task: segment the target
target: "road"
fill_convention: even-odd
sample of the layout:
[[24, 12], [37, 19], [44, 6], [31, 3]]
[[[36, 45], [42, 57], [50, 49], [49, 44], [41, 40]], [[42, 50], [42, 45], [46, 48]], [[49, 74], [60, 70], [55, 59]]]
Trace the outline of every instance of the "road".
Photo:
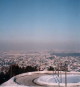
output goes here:
[[[40, 73], [40, 74], [39, 73], [33, 74], [32, 75], [25, 75], [20, 77], [16, 77], [16, 80], [14, 81], [20, 85], [24, 85], [24, 86], [42, 86], [35, 83], [34, 83], [34, 79], [38, 78], [39, 77], [44, 75], [50, 75], [46, 73]], [[50, 86], [50, 87], [63, 87], [63, 86]], [[73, 86], [73, 87], [80, 87], [80, 86]], [[72, 87], [72, 86], [69, 86]], [[50, 74], [51, 75], [51, 74]]]

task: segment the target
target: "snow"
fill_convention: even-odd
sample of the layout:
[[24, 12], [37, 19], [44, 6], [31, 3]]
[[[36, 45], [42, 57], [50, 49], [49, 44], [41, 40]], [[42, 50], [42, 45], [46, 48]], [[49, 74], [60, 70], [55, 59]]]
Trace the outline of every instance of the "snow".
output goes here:
[[[58, 78], [58, 75], [44, 75], [46, 76], [42, 76], [37, 79], [37, 82], [42, 83], [44, 82], [48, 84], [49, 83], [65, 83], [65, 75], [59, 76]], [[80, 75], [67, 75], [67, 83], [80, 83]]]
[[11, 78], [11, 79], [3, 83], [1, 86], [13, 86], [11, 85], [16, 86], [18, 85], [14, 83], [14, 77]]
[[[58, 75], [45, 75], [38, 78], [36, 79], [34, 78], [35, 79], [34, 81], [34, 83], [41, 84], [41, 85], [53, 85], [54, 86], [55, 85], [55, 86], [58, 85], [60, 83], [61, 86], [64, 86], [64, 83], [65, 83], [65, 76], [64, 73], [62, 72], [62, 75], [61, 75], [58, 77]], [[23, 73], [23, 74], [20, 74], [16, 76], [11, 78], [11, 79], [1, 85], [0, 86], [18, 86], [19, 87], [19, 86], [23, 86], [24, 87], [25, 86], [17, 83], [14, 80], [15, 78], [18, 78], [22, 76], [29, 75], [30, 76], [35, 74], [49, 73], [49, 74], [54, 72], [50, 72], [50, 71], [38, 71], [38, 72], [29, 72], [29, 73]], [[68, 87], [73, 87], [74, 86], [76, 87], [76, 86], [79, 86], [80, 87], [80, 72], [69, 72], [67, 73], [68, 75], [67, 75], [67, 82], [69, 83], [67, 85], [70, 85]], [[31, 86], [26, 86], [26, 87], [31, 87]], [[61, 79], [60, 77], [62, 77]], [[32, 87], [33, 87], [33, 86]]]

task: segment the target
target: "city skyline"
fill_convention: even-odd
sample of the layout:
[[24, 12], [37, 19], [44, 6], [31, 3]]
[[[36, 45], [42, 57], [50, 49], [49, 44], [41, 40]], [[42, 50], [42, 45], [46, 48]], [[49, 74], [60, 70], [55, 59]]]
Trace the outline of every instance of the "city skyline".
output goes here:
[[21, 47], [23, 50], [26, 46], [32, 48], [36, 47], [42, 48], [40, 47], [49, 48], [67, 50], [72, 50], [76, 51], [79, 50], [80, 52], [80, 38], [79, 40], [80, 34], [79, 35], [80, 29], [80, 0], [0, 0], [0, 36], [0, 48], [3, 49], [8, 49], [17, 48], [17, 49]]

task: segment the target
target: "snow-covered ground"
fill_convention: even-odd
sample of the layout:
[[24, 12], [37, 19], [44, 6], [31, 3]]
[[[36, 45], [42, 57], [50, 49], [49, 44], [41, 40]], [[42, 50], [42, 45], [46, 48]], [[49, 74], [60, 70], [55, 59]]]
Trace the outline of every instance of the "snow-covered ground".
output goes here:
[[[65, 83], [65, 75], [57, 76], [59, 75], [44, 75], [46, 76], [42, 76], [37, 79], [37, 82], [41, 82], [44, 83], [42, 82], [49, 83]], [[70, 74], [72, 75], [67, 75], [67, 83], [80, 83], [80, 75], [74, 75]]]
[[1, 86], [17, 86], [19, 85], [14, 82], [14, 77], [12, 77], [12, 78], [2, 84]]
[[[25, 76], [33, 76], [34, 74], [37, 74], [38, 75], [38, 74], [42, 74], [43, 73], [45, 74], [47, 73], [47, 74], [50, 74], [50, 75], [44, 75], [44, 76], [40, 76], [39, 78], [36, 79], [34, 78], [35, 80], [34, 80], [34, 83], [36, 83], [41, 85], [58, 85], [60, 83], [60, 85], [64, 85], [65, 82], [65, 76], [64, 75], [58, 77], [57, 75], [53, 75], [53, 72], [50, 71], [38, 71], [38, 72], [23, 73], [23, 74], [20, 74], [16, 76], [11, 78], [10, 80], [7, 81], [8, 81], [2, 84], [1, 86], [24, 86], [24, 85], [19, 84], [17, 82], [14, 81], [15, 78], [20, 78], [20, 77], [23, 77], [24, 78]], [[80, 87], [80, 72], [68, 72], [68, 75], [67, 75], [67, 82], [68, 82], [68, 85], [70, 85], [70, 87], [74, 87], [75, 86], [75, 87], [77, 86]], [[61, 73], [64, 74], [64, 72]], [[26, 86], [26, 87], [29, 87], [29, 86]], [[52, 74], [52, 75], [51, 75]], [[32, 79], [33, 80], [33, 79]], [[27, 82], [26, 82], [27, 83]], [[31, 87], [31, 86], [30, 87]], [[68, 87], [69, 87], [69, 86]]]

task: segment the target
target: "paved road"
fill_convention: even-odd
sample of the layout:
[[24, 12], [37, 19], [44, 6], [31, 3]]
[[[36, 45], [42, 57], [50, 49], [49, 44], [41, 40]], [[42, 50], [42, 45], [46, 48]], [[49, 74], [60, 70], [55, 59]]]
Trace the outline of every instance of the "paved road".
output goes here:
[[16, 82], [19, 84], [21, 84], [27, 86], [40, 86], [36, 84], [32, 81], [35, 79], [39, 77], [40, 76], [45, 75], [47, 74], [35, 74], [33, 75], [29, 75], [23, 76], [19, 78], [16, 78]]

